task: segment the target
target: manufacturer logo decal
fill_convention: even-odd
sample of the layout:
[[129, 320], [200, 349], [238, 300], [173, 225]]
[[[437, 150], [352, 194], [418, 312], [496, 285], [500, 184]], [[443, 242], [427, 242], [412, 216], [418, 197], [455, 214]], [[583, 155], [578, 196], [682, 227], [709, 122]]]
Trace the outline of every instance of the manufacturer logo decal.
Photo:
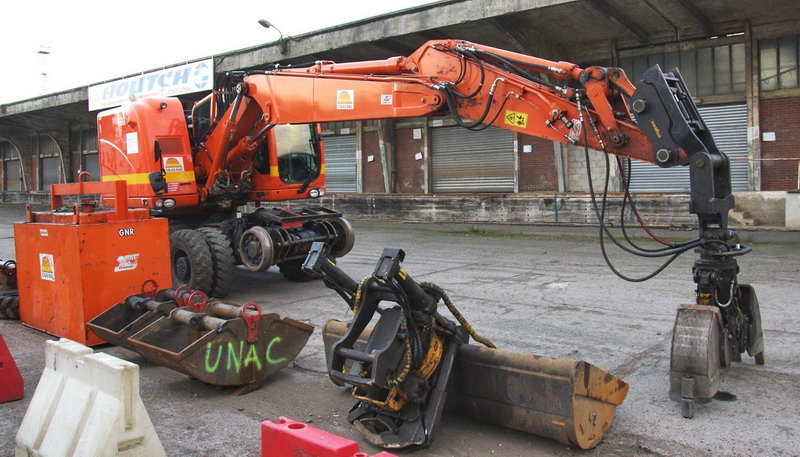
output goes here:
[[184, 172], [184, 163], [182, 157], [166, 157], [162, 160], [164, 160], [164, 168], [165, 172]]
[[117, 257], [118, 265], [114, 268], [114, 272], [128, 271], [136, 269], [138, 264], [139, 253], [135, 254], [125, 255]]
[[354, 90], [337, 90], [337, 99], [336, 110], [350, 110], [354, 109]]

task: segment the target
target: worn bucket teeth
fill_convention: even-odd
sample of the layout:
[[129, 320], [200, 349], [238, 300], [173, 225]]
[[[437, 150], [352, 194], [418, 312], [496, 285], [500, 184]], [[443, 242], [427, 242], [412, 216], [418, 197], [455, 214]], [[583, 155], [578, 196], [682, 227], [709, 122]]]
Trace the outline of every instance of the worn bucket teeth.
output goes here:
[[[447, 409], [487, 422], [549, 438], [583, 449], [589, 449], [599, 444], [612, 422], [617, 408], [624, 400], [628, 391], [628, 384], [619, 378], [587, 362], [538, 356], [466, 344], [459, 346], [447, 393]], [[329, 364], [332, 345], [346, 334], [347, 324], [336, 320], [327, 321], [322, 332]], [[363, 347], [372, 329], [368, 328], [358, 341]]]
[[261, 313], [260, 308], [242, 310], [242, 306], [227, 304], [213, 300], [201, 307], [179, 307], [175, 301], [167, 299], [174, 296], [174, 290], [172, 294], [158, 295], [152, 300], [140, 295], [128, 297], [125, 302], [116, 305], [90, 322], [89, 327], [106, 341], [133, 350], [152, 363], [168, 367], [210, 384], [221, 386], [258, 386], [269, 376], [287, 366], [302, 350], [313, 331], [313, 326], [290, 318], [281, 318], [277, 313]]

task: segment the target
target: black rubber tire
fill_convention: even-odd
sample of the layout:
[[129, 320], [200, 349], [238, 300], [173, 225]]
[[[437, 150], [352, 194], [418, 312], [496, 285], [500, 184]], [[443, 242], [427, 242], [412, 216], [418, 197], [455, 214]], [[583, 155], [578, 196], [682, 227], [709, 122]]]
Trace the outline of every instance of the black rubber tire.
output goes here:
[[0, 292], [0, 319], [19, 319], [19, 298], [17, 292]]
[[316, 279], [316, 277], [309, 274], [302, 270], [302, 264], [304, 263], [304, 259], [298, 259], [286, 261], [279, 265], [279, 268], [285, 279], [295, 282], [304, 282]]
[[234, 279], [235, 263], [234, 252], [229, 238], [219, 229], [210, 227], [201, 227], [196, 230], [204, 235], [211, 254], [213, 265], [213, 283], [209, 296], [221, 298], [227, 295], [231, 288]]
[[230, 218], [222, 221], [220, 227], [220, 231], [228, 238], [234, 257], [235, 265], [243, 265], [236, 247], [238, 244], [238, 239], [236, 239], [236, 234], [234, 228], [236, 224], [236, 219]]
[[173, 287], [186, 286], [193, 290], [200, 290], [207, 294], [211, 292], [214, 279], [212, 255], [204, 235], [196, 230], [190, 229], [182, 229], [174, 232], [170, 235], [170, 256], [172, 273]]

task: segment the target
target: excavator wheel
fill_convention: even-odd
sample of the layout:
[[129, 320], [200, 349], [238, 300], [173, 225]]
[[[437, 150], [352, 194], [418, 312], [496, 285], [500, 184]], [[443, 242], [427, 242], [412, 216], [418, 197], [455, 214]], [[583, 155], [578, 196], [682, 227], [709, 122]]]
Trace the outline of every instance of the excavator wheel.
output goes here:
[[173, 287], [186, 286], [193, 290], [200, 290], [209, 295], [214, 285], [214, 264], [211, 251], [205, 237], [201, 232], [191, 229], [180, 229], [170, 234], [170, 253]]
[[303, 271], [302, 266], [305, 259], [298, 259], [296, 260], [291, 260], [283, 262], [279, 266], [280, 271], [287, 280], [295, 282], [305, 282], [316, 278]]
[[0, 319], [19, 319], [19, 299], [17, 291], [13, 290], [14, 291], [0, 291]]
[[225, 297], [230, 290], [234, 279], [235, 261], [233, 250], [229, 239], [221, 230], [211, 227], [201, 227], [196, 230], [204, 235], [211, 254], [213, 265], [213, 283], [209, 295], [213, 297], [220, 298]]

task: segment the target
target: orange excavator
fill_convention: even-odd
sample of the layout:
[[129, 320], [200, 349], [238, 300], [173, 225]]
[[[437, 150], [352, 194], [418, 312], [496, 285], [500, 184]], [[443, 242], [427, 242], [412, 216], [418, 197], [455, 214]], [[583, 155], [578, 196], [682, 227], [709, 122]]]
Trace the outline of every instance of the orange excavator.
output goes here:
[[[126, 159], [137, 173], [129, 184], [141, 186], [131, 194], [132, 204], [141, 204], [163, 214], [195, 216], [207, 210], [228, 212], [239, 202], [311, 197], [321, 194], [324, 170], [318, 130], [304, 125], [325, 122], [450, 115], [457, 124], [473, 131], [493, 126], [543, 138], [602, 151], [621, 160], [632, 159], [669, 167], [690, 167], [690, 212], [698, 216], [699, 236], [683, 242], [664, 242], [662, 247], [641, 247], [627, 236], [621, 241], [608, 230], [605, 194], [599, 203], [590, 184], [594, 207], [601, 229], [601, 250], [611, 269], [625, 280], [640, 282], [655, 276], [681, 254], [693, 250], [700, 255], [694, 266], [695, 304], [679, 306], [673, 336], [669, 393], [681, 402], [684, 416], [692, 418], [695, 402], [713, 398], [728, 367], [746, 351], [763, 365], [764, 350], [758, 303], [753, 287], [739, 282], [736, 257], [751, 251], [728, 226], [728, 213], [733, 207], [728, 156], [718, 150], [677, 69], [665, 73], [657, 65], [647, 70], [638, 86], [631, 83], [622, 69], [557, 62], [459, 40], [433, 40], [406, 57], [351, 63], [320, 62], [301, 68], [274, 66], [265, 70], [229, 73], [222, 89], [194, 107], [188, 134], [176, 99], [148, 99], [133, 108], [108, 111], [99, 116], [101, 151], [117, 148], [117, 165], [100, 159], [104, 179], [117, 179]], [[266, 223], [278, 217], [264, 211], [222, 223], [221, 234], [246, 267], [292, 261], [297, 275], [321, 276], [356, 313], [352, 325], [327, 328], [329, 372], [334, 381], [352, 388], [357, 401], [348, 418], [372, 443], [391, 448], [428, 445], [448, 392], [454, 389], [462, 408], [482, 418], [548, 436], [582, 447], [593, 447], [608, 427], [627, 390], [626, 383], [584, 362], [542, 364], [541, 358], [468, 345], [468, 335], [482, 341], [453, 309], [458, 325], [437, 312], [439, 300], [451, 305], [439, 286], [414, 282], [402, 267], [403, 251], [386, 249], [373, 274], [359, 283], [341, 272], [334, 261], [352, 247], [352, 231], [338, 214], [331, 221], [331, 239], [316, 231], [296, 244], [300, 249], [285, 256], [277, 254], [292, 238], [280, 238]], [[606, 257], [605, 238], [631, 254], [666, 260], [652, 274], [634, 278], [619, 272]], [[135, 157], [133, 128], [142, 130], [150, 116], [164, 116], [163, 133], [140, 134], [139, 145], [155, 152]], [[365, 327], [375, 313], [381, 314], [372, 333]], [[296, 260], [312, 249], [304, 264]], [[280, 229], [288, 231], [291, 223], [280, 222]], [[173, 252], [173, 265], [182, 266]]]
[[[276, 264], [287, 279], [299, 281], [308, 279], [300, 267], [311, 243], [321, 241], [331, 244], [336, 257], [345, 256], [353, 246], [354, 236], [350, 223], [339, 213], [323, 207], [258, 209], [237, 218], [237, 208], [249, 202], [272, 202], [317, 198], [325, 194], [325, 164], [321, 133], [317, 124], [274, 125], [263, 115], [256, 101], [240, 92], [243, 86], [231, 82], [230, 75], [225, 76], [215, 91], [194, 105], [190, 116], [186, 117], [180, 100], [173, 98], [149, 98], [99, 113], [97, 121], [101, 179], [105, 181], [126, 180], [129, 207], [149, 208], [152, 214], [169, 218], [172, 273], [174, 287], [186, 286], [216, 297], [224, 297], [231, 287], [236, 263], [252, 271], [263, 271]], [[104, 196], [104, 203], [114, 206], [111, 196]]]

